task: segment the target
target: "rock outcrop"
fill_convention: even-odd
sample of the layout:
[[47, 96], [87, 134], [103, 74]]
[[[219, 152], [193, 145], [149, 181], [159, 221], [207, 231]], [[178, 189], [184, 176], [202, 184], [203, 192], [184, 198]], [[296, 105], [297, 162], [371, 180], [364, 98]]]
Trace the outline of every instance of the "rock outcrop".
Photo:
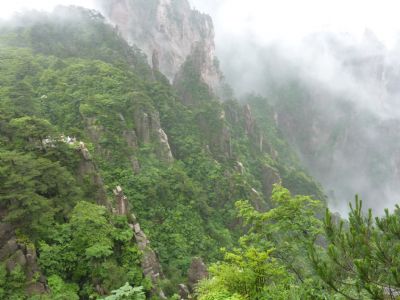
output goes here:
[[179, 294], [180, 300], [187, 300], [192, 299], [190, 292], [188, 288], [185, 284], [180, 284], [178, 285], [179, 289]]
[[245, 128], [245, 131], [247, 135], [252, 134], [254, 130], [255, 125], [255, 121], [252, 115], [251, 109], [249, 104], [246, 104], [244, 107]]
[[[168, 163], [174, 162], [174, 160], [167, 135], [161, 126], [159, 112], [150, 105], [145, 105], [137, 103], [132, 113], [124, 115], [120, 112], [113, 116], [113, 122], [117, 119], [120, 124], [121, 131], [117, 135], [122, 137], [127, 150], [124, 154], [129, 161], [135, 174], [139, 173], [141, 168], [138, 158], [138, 153], [139, 147], [148, 144], [152, 144], [153, 149], [159, 160]], [[109, 130], [100, 124], [99, 117], [81, 115], [85, 125], [85, 131], [95, 146], [96, 152], [105, 157], [113, 158], [113, 154], [109, 148], [103, 147], [101, 141], [115, 135], [115, 133], [110, 133]], [[90, 154], [84, 149], [80, 149], [84, 159], [81, 165], [81, 173], [85, 175], [95, 170]], [[98, 182], [102, 181], [95, 178]]]
[[138, 137], [139, 143], [140, 145], [152, 143], [155, 147], [155, 151], [157, 155], [160, 160], [168, 163], [173, 162], [174, 159], [172, 154], [167, 135], [161, 126], [159, 114], [157, 111], [143, 108], [138, 108], [134, 113], [134, 117], [136, 128], [136, 133]]
[[153, 70], [159, 70], [172, 82], [189, 56], [195, 54], [200, 57], [199, 71], [204, 82], [214, 90], [217, 90], [222, 80], [222, 76], [215, 58], [214, 31], [212, 20], [209, 16], [191, 9], [189, 2], [184, 0], [96, 0], [101, 6], [103, 12], [110, 21], [116, 25], [124, 38], [130, 43], [135, 45], [145, 53], [149, 60], [149, 64], [153, 65]]
[[269, 198], [270, 197], [272, 193], [273, 185], [281, 183], [281, 179], [278, 171], [274, 168], [266, 164], [265, 164], [261, 166], [261, 181], [264, 195]]
[[141, 265], [143, 271], [143, 275], [151, 280], [153, 285], [152, 293], [160, 299], [167, 299], [164, 294], [163, 290], [159, 286], [159, 282], [163, 277], [162, 268], [160, 264], [157, 256], [153, 249], [150, 246], [150, 242], [146, 235], [141, 228], [136, 216], [132, 213], [130, 211], [127, 197], [125, 196], [121, 187], [117, 186], [114, 190], [115, 200], [116, 201], [115, 206], [114, 213], [120, 215], [126, 215], [130, 223], [129, 225], [133, 231], [135, 240], [138, 247], [141, 252], [142, 252]]
[[88, 179], [90, 183], [95, 187], [96, 193], [96, 201], [99, 205], [103, 205], [109, 208], [109, 202], [108, 202], [103, 180], [100, 175], [96, 165], [92, 159], [89, 151], [86, 146], [82, 141], [77, 144], [77, 150], [81, 156], [77, 173], [78, 173], [78, 178], [83, 182]]
[[192, 292], [195, 290], [195, 285], [200, 281], [208, 277], [208, 274], [207, 267], [201, 258], [197, 257], [196, 257], [192, 259], [192, 261], [190, 267], [188, 271], [188, 283], [190, 288]]
[[38, 293], [42, 294], [48, 291], [46, 283], [46, 279], [40, 271], [37, 260], [37, 255], [36, 250], [33, 244], [26, 244], [23, 242], [19, 241], [15, 235], [15, 230], [10, 224], [4, 223], [0, 223], [0, 261], [5, 263], [7, 273], [9, 273], [19, 266], [21, 267], [25, 274], [26, 278], [26, 286], [28, 294], [31, 295]]

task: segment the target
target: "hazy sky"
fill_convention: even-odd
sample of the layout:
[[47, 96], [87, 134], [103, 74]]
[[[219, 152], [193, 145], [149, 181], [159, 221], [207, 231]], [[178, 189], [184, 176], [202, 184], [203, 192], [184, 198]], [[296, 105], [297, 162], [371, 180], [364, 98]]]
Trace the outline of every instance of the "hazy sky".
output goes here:
[[[400, 29], [400, 20], [398, 16], [400, 9], [400, 1], [396, 0], [189, 0], [196, 8], [213, 16], [216, 27], [217, 37], [221, 35], [253, 35], [255, 39], [262, 41], [268, 41], [276, 39], [284, 39], [289, 40], [298, 39], [310, 32], [323, 29], [331, 29], [337, 31], [347, 31], [359, 35], [363, 32], [366, 27], [370, 28], [389, 46]], [[22, 8], [50, 9], [58, 4], [72, 4], [93, 7], [94, 0], [18, 0], [8, 1], [2, 0], [0, 4], [0, 18], [6, 18]]]
[[393, 42], [394, 38], [400, 30], [400, 20], [399, 16], [400, 6], [400, 1], [396, 0], [190, 0], [194, 7], [213, 16], [217, 33], [217, 37], [221, 35], [253, 35], [256, 40], [263, 41], [268, 41], [276, 39], [296, 40], [313, 31], [328, 30], [349, 32], [359, 36], [364, 32], [366, 28], [371, 28], [389, 47]]
[[39, 10], [51, 10], [55, 6], [61, 4], [70, 4], [83, 6], [92, 8], [94, 5], [94, 0], [34, 0], [10, 0], [12, 1], [4, 0], [0, 0], [0, 18], [7, 18], [13, 15], [14, 12], [20, 11], [26, 9], [31, 9], [33, 8]]

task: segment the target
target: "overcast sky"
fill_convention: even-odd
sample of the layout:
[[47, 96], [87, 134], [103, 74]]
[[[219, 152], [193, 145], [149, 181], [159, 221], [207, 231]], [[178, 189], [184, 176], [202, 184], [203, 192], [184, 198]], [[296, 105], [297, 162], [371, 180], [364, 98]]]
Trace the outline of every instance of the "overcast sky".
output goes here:
[[67, 4], [78, 5], [93, 8], [94, 6], [94, 0], [10, 0], [12, 1], [4, 0], [0, 0], [0, 18], [7, 18], [11, 16], [16, 12], [26, 9], [48, 10], [48, 11], [53, 9], [55, 5], [63, 4]]
[[[189, 0], [194, 7], [211, 15], [214, 19], [217, 34], [217, 38], [223, 35], [251, 35], [259, 41], [268, 41], [276, 39], [295, 40], [310, 32], [327, 29], [338, 31], [350, 32], [357, 35], [361, 35], [365, 28], [370, 28], [389, 46], [400, 29], [400, 1], [396, 0]], [[0, 18], [7, 18], [14, 12], [26, 8], [44, 9], [49, 10], [58, 4], [71, 4], [94, 7], [93, 0], [17, 0], [9, 1], [1, 0], [0, 5]]]
[[214, 20], [218, 39], [222, 35], [253, 35], [257, 41], [268, 41], [277, 39], [294, 40], [302, 38], [305, 34], [316, 31], [327, 30], [346, 32], [359, 36], [368, 28], [372, 31], [390, 47], [400, 30], [400, 1], [396, 0], [190, 0], [194, 7], [201, 11], [211, 14]]

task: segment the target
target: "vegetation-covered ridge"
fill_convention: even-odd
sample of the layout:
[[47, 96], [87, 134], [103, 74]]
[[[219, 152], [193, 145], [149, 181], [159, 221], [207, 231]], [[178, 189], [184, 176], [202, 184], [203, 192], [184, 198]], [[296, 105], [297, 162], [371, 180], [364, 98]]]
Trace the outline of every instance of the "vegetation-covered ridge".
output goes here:
[[[257, 125], [249, 107], [243, 107], [233, 100], [221, 103], [204, 84], [197, 72], [194, 57], [189, 58], [180, 73], [181, 82], [172, 87], [162, 74], [150, 68], [140, 50], [128, 45], [110, 25], [97, 12], [76, 8], [60, 7], [51, 14], [29, 13], [0, 26], [0, 261], [0, 299], [85, 299], [100, 298], [112, 294], [110, 299], [121, 299], [129, 294], [132, 299], [173, 297], [178, 291], [178, 284], [187, 284], [190, 293], [199, 278], [190, 268], [222, 259], [221, 247], [231, 249], [243, 233], [243, 225], [236, 215], [235, 202], [245, 198], [261, 211], [273, 205], [269, 200], [273, 183], [281, 182], [296, 194], [305, 191], [319, 198], [324, 197], [319, 187], [297, 164], [284, 163], [285, 147], [273, 123], [268, 122], [261, 126]], [[151, 240], [151, 248], [143, 248], [137, 234], [138, 224], [130, 214], [117, 214], [113, 190], [118, 186], [122, 187], [129, 206], [143, 229], [143, 241]], [[154, 269], [160, 261], [162, 268], [157, 278], [149, 278], [142, 266], [150, 256]], [[148, 255], [153, 249], [158, 255]], [[185, 96], [195, 101], [185, 101]]]

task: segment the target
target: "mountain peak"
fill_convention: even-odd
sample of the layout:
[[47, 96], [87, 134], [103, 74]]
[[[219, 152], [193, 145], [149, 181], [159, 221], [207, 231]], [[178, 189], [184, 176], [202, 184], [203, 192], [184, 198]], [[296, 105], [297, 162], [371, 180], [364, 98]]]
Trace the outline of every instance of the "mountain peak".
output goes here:
[[117, 26], [122, 35], [129, 43], [134, 44], [145, 52], [149, 61], [172, 82], [189, 56], [194, 55], [199, 52], [199, 45], [201, 45], [202, 63], [199, 70], [205, 83], [213, 88], [217, 86], [221, 76], [215, 62], [214, 26], [210, 16], [191, 9], [189, 2], [185, 0], [116, 0], [110, 1], [98, 0], [104, 13], [109, 20]]

